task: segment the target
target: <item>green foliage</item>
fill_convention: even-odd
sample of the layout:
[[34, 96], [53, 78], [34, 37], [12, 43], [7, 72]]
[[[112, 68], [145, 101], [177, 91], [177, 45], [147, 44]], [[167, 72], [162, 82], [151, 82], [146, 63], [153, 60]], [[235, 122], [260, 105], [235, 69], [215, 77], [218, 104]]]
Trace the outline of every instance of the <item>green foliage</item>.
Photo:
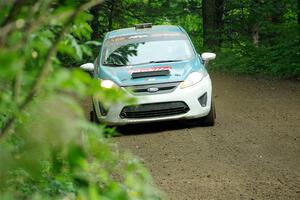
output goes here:
[[0, 128], [0, 193], [1, 199], [129, 199], [161, 199], [161, 194], [154, 188], [152, 180], [148, 172], [144, 167], [133, 155], [119, 150], [109, 137], [117, 134], [114, 129], [109, 129], [102, 125], [93, 124], [87, 121], [79, 101], [91, 96], [99, 98], [106, 104], [113, 104], [123, 100], [133, 104], [133, 100], [120, 91], [116, 90], [101, 90], [99, 81], [91, 78], [89, 74], [78, 69], [71, 69], [66, 67], [76, 67], [79, 63], [93, 60], [101, 43], [91, 40], [92, 29], [89, 24], [93, 17], [86, 11], [79, 12], [86, 1], [47, 1], [15, 1], [19, 6], [13, 6], [11, 2], [1, 1], [0, 6], [6, 11], [0, 13]]
[[[284, 78], [296, 78], [300, 77], [300, 64], [299, 55], [300, 51], [299, 34], [300, 28], [296, 20], [297, 16], [295, 7], [296, 1], [288, 0], [277, 2], [274, 1], [256, 2], [256, 4], [251, 1], [246, 0], [242, 2], [233, 1], [226, 3], [228, 11], [225, 14], [225, 21], [231, 23], [225, 24], [223, 44], [219, 50], [216, 62], [213, 66], [213, 70], [239, 73], [256, 74], [260, 74]], [[254, 41], [254, 36], [257, 36], [256, 41]]]
[[[299, 77], [299, 41], [298, 37], [299, 33], [299, 25], [297, 25], [297, 0], [288, 0], [278, 1], [272, 0], [266, 1], [234, 0], [224, 1], [224, 6], [223, 17], [219, 26], [221, 46], [210, 47], [211, 49], [203, 48], [203, 24], [202, 1], [190, 0], [176, 0], [172, 1], [166, 0], [152, 0], [147, 1], [125, 0], [119, 1], [113, 0], [109, 0], [104, 3], [91, 9], [91, 13], [94, 17], [90, 23], [94, 31], [92, 39], [102, 40], [106, 32], [116, 29], [131, 27], [136, 24], [146, 22], [150, 22], [155, 25], [166, 24], [180, 25], [188, 32], [196, 48], [199, 53], [206, 51], [215, 51], [218, 53], [216, 62], [213, 68], [214, 70], [236, 72], [240, 73], [261, 74], [280, 77]], [[254, 41], [255, 33], [259, 41]]]
[[105, 198], [110, 199], [158, 199], [157, 195], [154, 191], [153, 186], [148, 183], [151, 179], [148, 173], [140, 163], [130, 155], [119, 152], [116, 146], [105, 137], [103, 128], [89, 123], [85, 121], [81, 109], [75, 101], [69, 95], [61, 94], [41, 99], [32, 106], [28, 112], [27, 116], [23, 116], [23, 124], [17, 126], [16, 131], [13, 136], [17, 141], [13, 144], [17, 145], [17, 149], [4, 151], [6, 145], [9, 147], [12, 144], [2, 144], [1, 149], [1, 155], [2, 161], [0, 165], [1, 171], [1, 194], [10, 198], [23, 198], [34, 197], [39, 199], [50, 198], [58, 199], [66, 197], [89, 199]]
[[151, 22], [155, 25], [168, 24], [180, 25], [186, 29], [194, 41], [197, 48], [202, 47], [202, 37], [201, 1], [195, 0], [178, 0], [174, 1], [164, 0], [153, 0], [149, 1], [131, 0], [123, 0], [119, 1], [113, 0], [109, 0], [102, 4], [92, 9], [91, 12], [95, 18], [92, 21], [92, 26], [95, 31], [93, 35], [93, 39], [99, 39], [101, 40], [106, 32], [116, 29], [132, 27], [136, 24], [147, 22]]
[[60, 60], [64, 66], [72, 67], [77, 66], [81, 63], [85, 61], [87, 62], [95, 59], [95, 55], [99, 52], [100, 43], [96, 41], [91, 41], [91, 35], [93, 31], [89, 23], [90, 23], [94, 16], [86, 12], [82, 12], [75, 20], [72, 26], [69, 34], [67, 34], [65, 38], [59, 43], [58, 48], [59, 56]]
[[[116, 134], [114, 130], [92, 124], [86, 121], [78, 101], [93, 95], [107, 105], [121, 101], [134, 102], [124, 94], [116, 89], [108, 90], [100, 89], [98, 80], [92, 80], [88, 74], [74, 68], [85, 62], [92, 62], [99, 53], [101, 42], [106, 32], [116, 29], [130, 27], [138, 23], [149, 22], [156, 24], [169, 24], [180, 25], [189, 33], [198, 52], [203, 52], [203, 37], [202, 2], [195, 0], [148, 0], [144, 1], [134, 0], [108, 0], [101, 4], [91, 4], [87, 7], [81, 7], [90, 1], [55, 0], [49, 1], [15, 0], [17, 1], [0, 1], [0, 128], [0, 193], [1, 199], [160, 199], [160, 195], [153, 186], [151, 178], [145, 168], [131, 155], [120, 151], [107, 137]], [[221, 35], [221, 45], [213, 48], [219, 52], [213, 67], [214, 70], [240, 73], [261, 74], [283, 77], [300, 77], [300, 42], [296, 0], [270, 1], [231, 0], [225, 2], [224, 19], [220, 25]]]
[[276, 45], [270, 46], [262, 46], [258, 48], [252, 44], [246, 44], [243, 46], [232, 48], [222, 48], [218, 54], [218, 58], [216, 63], [213, 66], [214, 69], [220, 71], [229, 71], [238, 73], [257, 74], [262, 74], [280, 77], [300, 77], [300, 72], [299, 47], [300, 43], [299, 36], [294, 35], [294, 32], [290, 33], [291, 35], [287, 34], [288, 31], [284, 32], [285, 39], [278, 41]]

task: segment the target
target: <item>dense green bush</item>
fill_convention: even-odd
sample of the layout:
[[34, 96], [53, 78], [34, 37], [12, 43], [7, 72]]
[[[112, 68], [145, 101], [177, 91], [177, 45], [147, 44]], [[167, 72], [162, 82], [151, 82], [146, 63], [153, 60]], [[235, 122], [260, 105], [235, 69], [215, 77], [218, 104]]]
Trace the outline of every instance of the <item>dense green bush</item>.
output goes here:
[[154, 187], [150, 176], [142, 164], [134, 156], [122, 151], [107, 137], [116, 133], [114, 130], [90, 123], [85, 118], [83, 111], [78, 101], [93, 95], [108, 104], [124, 101], [133, 102], [118, 90], [104, 90], [99, 87], [100, 83], [81, 70], [66, 68], [82, 62], [86, 58], [93, 59], [93, 48], [99, 46], [98, 42], [90, 41], [92, 32], [89, 22], [92, 18], [87, 9], [102, 1], [29, 1], [0, 1], [0, 128], [0, 194], [1, 200], [8, 199], [161, 199], [160, 194]]
[[[213, 35], [213, 37], [219, 37], [217, 46], [203, 47], [203, 20], [204, 12], [209, 12], [209, 9], [203, 10], [203, 1], [195, 0], [172, 0], [174, 1], [164, 0], [138, 1], [139, 0], [107, 0], [105, 3], [92, 9], [91, 13], [94, 17], [91, 23], [94, 31], [93, 38], [101, 40], [106, 32], [116, 29], [131, 27], [138, 23], [147, 22], [151, 22], [156, 25], [167, 24], [180, 25], [188, 32], [198, 52], [213, 51], [217, 53], [217, 59], [213, 68], [216, 71], [224, 71], [240, 73], [257, 74], [280, 77], [299, 77], [299, 31], [299, 23], [297, 19], [299, 7], [296, 0], [284, 0], [280, 1], [272, 0], [264, 1], [242, 0], [217, 1], [215, 6], [217, 10], [221, 9], [221, 19], [214, 19], [214, 23], [218, 24], [219, 30], [213, 31], [220, 31], [219, 36]], [[258, 41], [254, 42], [254, 32], [257, 32]]]
[[289, 0], [277, 1], [273, 0], [267, 1], [256, 1], [246, 0], [240, 1], [232, 0], [225, 2], [224, 19], [224, 26], [222, 44], [217, 49], [218, 55], [214, 66], [214, 70], [240, 73], [255, 74], [259, 74], [284, 78], [296, 78], [300, 77], [300, 29], [299, 22], [297, 22], [297, 14], [299, 7], [297, 9], [297, 1], [293, 0]]
[[221, 71], [233, 72], [238, 73], [257, 74], [261, 74], [279, 77], [300, 77], [300, 53], [299, 49], [300, 45], [299, 25], [290, 25], [285, 27], [281, 26], [276, 32], [276, 37], [271, 41], [269, 43], [256, 46], [250, 42], [242, 42], [238, 44], [230, 45], [222, 47], [219, 51], [217, 60], [213, 67], [214, 70]]

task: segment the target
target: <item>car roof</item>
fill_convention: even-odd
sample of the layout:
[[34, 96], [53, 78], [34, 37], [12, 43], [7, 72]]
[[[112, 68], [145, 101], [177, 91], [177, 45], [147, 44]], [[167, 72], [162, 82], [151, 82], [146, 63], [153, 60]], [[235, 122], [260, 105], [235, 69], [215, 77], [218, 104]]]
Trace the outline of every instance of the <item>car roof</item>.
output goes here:
[[183, 29], [179, 26], [169, 25], [158, 25], [154, 26], [150, 27], [152, 28], [137, 29], [133, 27], [131, 28], [120, 29], [112, 31], [107, 33], [106, 38], [107, 39], [109, 39], [117, 37], [127, 36], [134, 35], [143, 34], [148, 33], [146, 34], [157, 33], [177, 33], [184, 33]]

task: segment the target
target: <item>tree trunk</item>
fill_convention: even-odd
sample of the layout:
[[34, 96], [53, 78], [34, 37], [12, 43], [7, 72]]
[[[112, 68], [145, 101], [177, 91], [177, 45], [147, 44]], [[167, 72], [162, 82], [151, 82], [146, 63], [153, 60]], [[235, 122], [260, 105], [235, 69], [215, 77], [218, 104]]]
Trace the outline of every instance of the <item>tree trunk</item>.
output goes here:
[[113, 28], [113, 22], [114, 14], [115, 8], [114, 10], [115, 6], [115, 0], [111, 0], [110, 2], [109, 0], [109, 11], [108, 26], [108, 31], [111, 31]]
[[221, 42], [222, 32], [223, 34], [224, 20], [224, 0], [202, 0], [203, 25], [203, 46], [211, 48], [215, 47], [220, 46]]
[[300, 25], [300, 0], [298, 0], [298, 8], [297, 12], [298, 10], [297, 15], [298, 15], [297, 18], [298, 25]]
[[223, 40], [224, 26], [224, 0], [216, 0], [216, 8], [217, 10], [216, 15], [216, 19], [218, 35], [218, 46], [220, 46]]
[[255, 24], [252, 28], [252, 36], [253, 44], [257, 47], [258, 47], [260, 40], [259, 27]]
[[103, 10], [103, 5], [97, 5], [93, 7], [90, 10], [91, 14], [93, 15], [93, 19], [91, 23], [92, 29], [93, 29], [92, 38], [94, 40], [99, 40], [101, 36], [102, 33], [100, 29], [101, 28], [100, 25], [99, 18], [101, 14], [100, 12], [102, 8]]
[[259, 22], [265, 19], [262, 16], [261, 10], [256, 8], [260, 8], [262, 5], [261, 0], [253, 0], [251, 1], [250, 2], [250, 12], [249, 17], [250, 15], [250, 21], [248, 22], [249, 30], [250, 35], [252, 39], [252, 43], [256, 46], [259, 46], [260, 40], [260, 27]]

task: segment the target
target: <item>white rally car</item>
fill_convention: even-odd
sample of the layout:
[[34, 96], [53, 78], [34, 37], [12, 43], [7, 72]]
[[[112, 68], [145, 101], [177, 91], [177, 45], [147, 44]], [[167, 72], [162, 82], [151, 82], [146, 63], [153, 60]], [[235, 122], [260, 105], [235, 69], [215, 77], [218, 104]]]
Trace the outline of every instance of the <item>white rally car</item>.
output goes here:
[[182, 27], [176, 26], [153, 26], [150, 24], [142, 24], [132, 28], [117, 30], [107, 33], [95, 64], [87, 63], [81, 66], [82, 69], [93, 73], [93, 77], [101, 81], [101, 87], [109, 88], [116, 87], [124, 91], [130, 96], [134, 97], [137, 101], [137, 105], [129, 105], [122, 103], [115, 104], [105, 108], [98, 99], [93, 98], [93, 110], [91, 113], [93, 119], [110, 125], [120, 125], [181, 119], [198, 119], [203, 124], [209, 126], [213, 126], [215, 122], [215, 108], [212, 96], [212, 86], [210, 77], [206, 69], [209, 60], [215, 59], [216, 55], [213, 53], [204, 53], [200, 56], [196, 51], [189, 37]]

